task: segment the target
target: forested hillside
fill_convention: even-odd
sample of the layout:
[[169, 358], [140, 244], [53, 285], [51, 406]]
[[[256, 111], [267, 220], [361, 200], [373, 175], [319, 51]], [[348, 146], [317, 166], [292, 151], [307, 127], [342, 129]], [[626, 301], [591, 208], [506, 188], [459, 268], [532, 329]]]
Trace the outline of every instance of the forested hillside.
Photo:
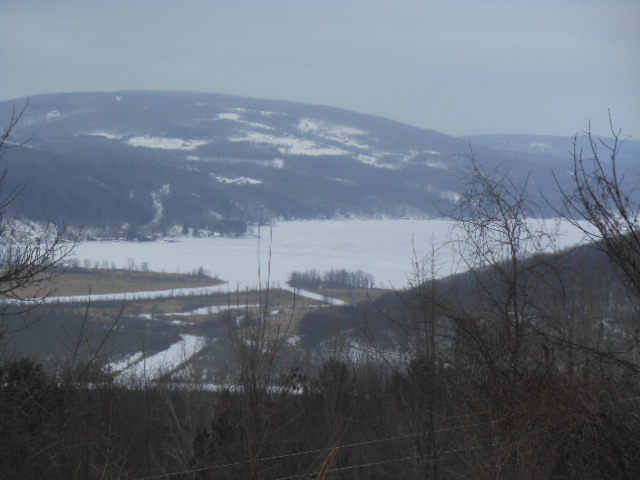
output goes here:
[[[69, 335], [70, 355], [66, 361], [42, 363], [4, 353], [0, 370], [0, 424], [3, 432], [0, 474], [7, 479], [65, 478], [288, 479], [548, 478], [597, 479], [637, 478], [640, 474], [640, 416], [638, 314], [640, 295], [640, 235], [635, 198], [617, 175], [615, 159], [619, 143], [613, 143], [611, 164], [594, 150], [573, 158], [573, 186], [558, 193], [564, 200], [564, 217], [580, 226], [593, 242], [573, 250], [548, 253], [556, 235], [531, 219], [536, 197], [505, 171], [474, 162], [453, 217], [458, 221], [459, 261], [467, 265], [467, 273], [438, 280], [438, 251], [415, 267], [412, 287], [353, 306], [313, 308], [293, 296], [291, 309], [274, 308], [276, 291], [238, 292], [228, 300], [227, 323], [215, 325], [226, 333], [226, 375], [214, 383], [203, 381], [202, 370], [178, 378], [171, 373], [151, 378], [146, 371], [122, 380], [104, 361], [106, 339], [119, 328], [122, 312], [95, 318], [89, 305]], [[49, 277], [20, 276], [20, 257], [5, 257], [8, 314], [32, 304], [20, 301], [20, 281], [45, 287]], [[366, 274], [335, 271], [324, 274], [304, 272], [291, 280], [309, 282], [322, 294], [322, 281], [335, 290], [340, 280], [367, 283]], [[295, 349], [295, 336], [321, 332], [304, 350]], [[37, 274], [52, 273], [50, 261], [42, 261]], [[99, 332], [88, 325], [105, 327], [98, 343], [91, 341]], [[202, 325], [213, 337], [213, 322]], [[309, 315], [294, 316], [300, 309], [309, 309]], [[4, 329], [4, 340], [17, 333]], [[51, 249], [47, 260], [58, 258]]]
[[[458, 201], [472, 153], [488, 166], [507, 165], [513, 178], [528, 183], [533, 191], [543, 193], [549, 203], [539, 202], [540, 214], [551, 215], [560, 202], [552, 171], [557, 171], [557, 180], [564, 185], [569, 179], [571, 139], [555, 138], [551, 152], [509, 150], [474, 139], [462, 139], [376, 117], [322, 106], [199, 93], [127, 91], [123, 92], [42, 95], [0, 103], [0, 116], [6, 125], [12, 114], [21, 114], [9, 142], [27, 144], [5, 156], [10, 173], [6, 180], [7, 187], [24, 188], [24, 193], [12, 206], [12, 211], [33, 221], [62, 221], [102, 236], [140, 238], [165, 234], [242, 235], [248, 225], [274, 219], [443, 217]], [[534, 138], [528, 145], [540, 145]]]

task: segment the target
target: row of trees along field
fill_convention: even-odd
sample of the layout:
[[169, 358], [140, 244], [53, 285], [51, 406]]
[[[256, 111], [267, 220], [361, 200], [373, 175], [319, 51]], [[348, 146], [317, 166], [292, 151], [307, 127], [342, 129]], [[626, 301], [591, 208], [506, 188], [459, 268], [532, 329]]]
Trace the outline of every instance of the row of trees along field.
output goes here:
[[300, 288], [373, 288], [375, 284], [374, 276], [361, 270], [351, 271], [344, 269], [331, 269], [322, 273], [316, 269], [303, 272], [290, 272], [288, 282], [291, 287]]
[[[306, 359], [286, 359], [294, 368], [283, 368], [282, 348], [289, 337], [289, 322], [271, 313], [266, 302], [253, 326], [229, 330], [237, 365], [232, 386], [213, 390], [196, 385], [180, 388], [140, 378], [126, 385], [118, 384], [99, 366], [98, 353], [88, 361], [71, 361], [55, 372], [28, 359], [3, 358], [0, 369], [0, 477], [6, 479], [67, 478], [98, 479], [346, 479], [553, 478], [591, 479], [640, 478], [640, 409], [638, 339], [638, 301], [640, 297], [640, 233], [638, 229], [638, 202], [615, 169], [620, 134], [615, 132], [613, 144], [603, 146], [587, 132], [592, 149], [587, 156], [574, 152], [573, 189], [563, 191], [565, 205], [561, 215], [576, 223], [594, 242], [593, 247], [561, 254], [543, 254], [555, 237], [532, 220], [536, 211], [524, 186], [513, 184], [506, 170], [487, 171], [471, 156], [469, 182], [454, 217], [459, 223], [460, 259], [468, 269], [466, 274], [437, 281], [438, 258], [436, 249], [425, 268], [418, 264], [412, 288], [398, 293], [398, 308], [382, 312], [396, 340], [396, 349], [384, 348], [374, 340], [357, 362], [337, 337], [332, 354], [315, 366]], [[26, 243], [15, 244], [5, 215], [0, 233], [4, 249], [1, 291], [10, 299], [18, 286], [41, 279], [40, 274], [63, 262], [73, 244], [65, 242], [63, 229]], [[11, 335], [15, 316], [2, 315], [4, 337]], [[16, 297], [14, 303], [5, 303], [4, 314], [14, 313], [21, 302]], [[600, 251], [606, 262], [594, 267], [593, 251]], [[0, 147], [8, 146], [6, 130]]]

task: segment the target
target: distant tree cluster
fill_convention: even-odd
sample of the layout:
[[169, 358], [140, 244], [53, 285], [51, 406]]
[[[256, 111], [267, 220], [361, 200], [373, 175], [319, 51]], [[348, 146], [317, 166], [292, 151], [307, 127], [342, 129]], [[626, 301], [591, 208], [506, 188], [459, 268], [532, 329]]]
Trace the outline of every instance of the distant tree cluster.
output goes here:
[[374, 276], [361, 270], [353, 271], [342, 269], [331, 269], [322, 273], [316, 269], [312, 269], [304, 272], [298, 272], [294, 271], [289, 274], [288, 284], [292, 287], [297, 288], [373, 288], [375, 284]]

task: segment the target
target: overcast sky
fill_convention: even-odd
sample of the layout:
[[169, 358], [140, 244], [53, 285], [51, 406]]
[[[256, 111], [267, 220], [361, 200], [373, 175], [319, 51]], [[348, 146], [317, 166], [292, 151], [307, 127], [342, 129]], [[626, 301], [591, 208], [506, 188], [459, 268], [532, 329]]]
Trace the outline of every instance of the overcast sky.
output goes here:
[[102, 1], [2, 0], [0, 15], [0, 101], [44, 93], [133, 89], [201, 91], [329, 105], [382, 116], [453, 135], [488, 133], [525, 133], [570, 135], [585, 128], [590, 118], [596, 133], [606, 132], [608, 108], [624, 136], [640, 137], [640, 1], [634, 0], [258, 0], [117, 0]]

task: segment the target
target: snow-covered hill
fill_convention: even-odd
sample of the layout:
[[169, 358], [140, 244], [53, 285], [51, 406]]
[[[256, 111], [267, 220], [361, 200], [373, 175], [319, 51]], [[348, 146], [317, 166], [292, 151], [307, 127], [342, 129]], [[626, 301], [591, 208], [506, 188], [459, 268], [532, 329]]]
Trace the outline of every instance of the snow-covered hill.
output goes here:
[[[30, 148], [14, 149], [4, 157], [9, 163], [9, 183], [28, 186], [16, 206], [20, 214], [35, 220], [63, 220], [71, 224], [81, 224], [114, 235], [137, 236], [178, 231], [205, 234], [242, 234], [248, 224], [272, 218], [295, 219], [349, 217], [365, 218], [438, 217], [455, 205], [464, 182], [463, 175], [471, 151], [469, 141], [375, 117], [329, 107], [210, 94], [126, 91], [113, 93], [54, 94], [31, 97], [12, 140], [17, 142], [28, 139]], [[531, 171], [530, 186], [554, 198], [551, 167], [558, 164], [529, 156], [525, 158], [483, 146], [472, 147], [478, 160], [490, 165], [509, 163], [514, 178], [526, 178]], [[0, 117], [6, 122], [13, 106], [20, 109], [25, 99], [0, 103]]]

